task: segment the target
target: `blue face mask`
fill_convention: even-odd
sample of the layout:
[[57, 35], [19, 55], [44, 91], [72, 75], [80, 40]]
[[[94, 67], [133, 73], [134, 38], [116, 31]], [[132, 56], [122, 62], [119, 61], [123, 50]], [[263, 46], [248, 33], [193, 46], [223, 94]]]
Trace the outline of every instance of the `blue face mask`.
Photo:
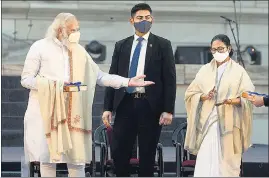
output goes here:
[[141, 33], [147, 33], [151, 28], [152, 24], [153, 23], [145, 20], [142, 20], [144, 21], [134, 23], [134, 25], [135, 29]]

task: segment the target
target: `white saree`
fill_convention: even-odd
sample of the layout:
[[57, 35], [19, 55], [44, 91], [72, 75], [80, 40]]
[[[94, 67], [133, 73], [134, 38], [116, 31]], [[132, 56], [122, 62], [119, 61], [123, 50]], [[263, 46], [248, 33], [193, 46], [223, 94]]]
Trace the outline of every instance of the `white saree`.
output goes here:
[[[221, 102], [226, 99], [230, 99], [240, 97], [243, 91], [254, 91], [254, 87], [249, 77], [244, 69], [232, 59], [218, 67], [214, 58], [211, 62], [203, 66], [197, 74], [195, 78], [188, 88], [185, 94], [185, 102], [187, 113], [187, 130], [184, 148], [194, 155], [197, 155], [197, 159], [194, 176], [197, 177], [219, 177], [228, 176], [230, 177], [239, 176], [241, 157], [242, 153], [248, 149], [250, 145], [250, 139], [252, 127], [252, 107], [251, 103], [243, 98], [241, 98], [241, 106], [225, 105], [221, 105], [217, 107], [213, 104]], [[207, 100], [203, 102], [200, 99], [201, 95], [209, 92], [215, 85], [217, 92], [216, 100]]]
[[[194, 173], [194, 177], [220, 177], [225, 175], [226, 176], [232, 177], [233, 176], [237, 177], [239, 175], [240, 169], [241, 154], [238, 154], [234, 155], [233, 159], [231, 160], [227, 163], [222, 158], [221, 147], [220, 138], [221, 140], [220, 133], [219, 124], [217, 114], [217, 110], [216, 105], [209, 117], [209, 121], [211, 125], [200, 147], [196, 160], [196, 164]], [[222, 75], [226, 68], [227, 64], [227, 62], [218, 67], [217, 74], [217, 84], [219, 84]], [[228, 165], [232, 166], [228, 169], [224, 167], [226, 166], [230, 166]], [[231, 162], [232, 161], [236, 164], [230, 164]]]

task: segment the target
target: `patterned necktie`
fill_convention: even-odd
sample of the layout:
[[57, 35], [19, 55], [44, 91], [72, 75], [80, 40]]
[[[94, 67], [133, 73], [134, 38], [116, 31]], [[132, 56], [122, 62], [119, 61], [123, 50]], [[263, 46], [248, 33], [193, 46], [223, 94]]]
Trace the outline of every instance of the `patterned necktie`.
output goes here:
[[[132, 58], [131, 65], [129, 71], [128, 77], [131, 78], [136, 76], [137, 69], [138, 65], [139, 58], [142, 44], [142, 41], [145, 39], [141, 37], [137, 39], [138, 43], [134, 51]], [[128, 93], [133, 93], [133, 92], [135, 88], [136, 87], [127, 87], [126, 90]]]

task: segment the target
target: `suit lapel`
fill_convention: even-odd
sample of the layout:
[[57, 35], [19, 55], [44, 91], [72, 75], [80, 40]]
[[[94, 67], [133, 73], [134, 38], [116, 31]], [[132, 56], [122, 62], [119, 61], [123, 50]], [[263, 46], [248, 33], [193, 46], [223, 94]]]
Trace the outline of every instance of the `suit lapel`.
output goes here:
[[124, 45], [123, 48], [123, 62], [124, 64], [122, 68], [123, 70], [123, 77], [128, 77], [129, 70], [130, 60], [131, 51], [133, 42], [134, 36], [130, 36], [132, 37], [129, 37], [125, 43], [122, 45]]
[[151, 59], [153, 47], [154, 37], [152, 33], [150, 33], [148, 40], [146, 53], [145, 62], [144, 72], [145, 74], [148, 67], [150, 59]]

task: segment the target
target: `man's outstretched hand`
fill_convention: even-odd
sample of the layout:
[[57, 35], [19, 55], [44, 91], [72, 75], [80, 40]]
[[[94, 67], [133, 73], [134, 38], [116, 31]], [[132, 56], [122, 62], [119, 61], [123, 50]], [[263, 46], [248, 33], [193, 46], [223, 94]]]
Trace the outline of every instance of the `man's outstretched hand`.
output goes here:
[[131, 78], [128, 84], [129, 87], [142, 87], [151, 85], [155, 84], [154, 82], [150, 81], [144, 81], [140, 79], [143, 79], [147, 76], [145, 75], [138, 75], [140, 76], [136, 76], [132, 78]]

